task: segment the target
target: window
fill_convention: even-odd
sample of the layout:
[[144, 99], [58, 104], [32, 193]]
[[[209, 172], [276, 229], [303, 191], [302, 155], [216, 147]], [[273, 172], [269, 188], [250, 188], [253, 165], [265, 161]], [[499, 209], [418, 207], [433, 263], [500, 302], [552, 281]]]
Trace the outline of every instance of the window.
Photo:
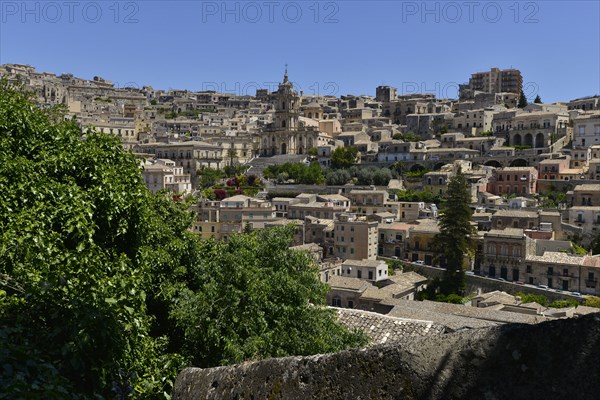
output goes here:
[[526, 272], [528, 273], [532, 273], [532, 267], [531, 265], [527, 265], [526, 268]]

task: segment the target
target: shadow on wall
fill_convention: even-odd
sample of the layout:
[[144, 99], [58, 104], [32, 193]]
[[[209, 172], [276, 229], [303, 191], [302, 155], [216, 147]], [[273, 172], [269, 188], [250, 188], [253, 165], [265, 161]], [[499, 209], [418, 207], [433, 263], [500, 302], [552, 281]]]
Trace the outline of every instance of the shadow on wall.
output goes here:
[[596, 366], [600, 356], [600, 316], [591, 315], [578, 319], [560, 320], [534, 325], [512, 325], [459, 332], [438, 337], [407, 339], [393, 348], [384, 346], [317, 356], [280, 358], [210, 369], [187, 369], [181, 372], [175, 385], [174, 400], [211, 399], [424, 399], [491, 399], [594, 399], [600, 396], [600, 369]]

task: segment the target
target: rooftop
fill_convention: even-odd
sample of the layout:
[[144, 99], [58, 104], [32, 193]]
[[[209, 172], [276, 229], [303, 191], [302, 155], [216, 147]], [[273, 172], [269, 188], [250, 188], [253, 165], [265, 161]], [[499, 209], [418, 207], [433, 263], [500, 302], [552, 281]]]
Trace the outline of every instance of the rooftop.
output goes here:
[[408, 337], [438, 336], [444, 334], [446, 328], [442, 325], [430, 321], [401, 318], [384, 315], [366, 311], [349, 309], [336, 309], [338, 316], [338, 322], [350, 329], [357, 329], [363, 332], [371, 339], [370, 346], [385, 344], [399, 343]]

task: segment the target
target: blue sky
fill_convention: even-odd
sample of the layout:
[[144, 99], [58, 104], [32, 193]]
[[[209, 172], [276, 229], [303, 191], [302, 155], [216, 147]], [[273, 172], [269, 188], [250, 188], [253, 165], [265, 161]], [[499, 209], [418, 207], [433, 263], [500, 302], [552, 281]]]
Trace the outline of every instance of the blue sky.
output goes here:
[[383, 84], [397, 87], [400, 93], [427, 92], [442, 97], [456, 97], [458, 83], [468, 82], [469, 74], [491, 68], [519, 68], [523, 73], [526, 93], [531, 101], [538, 92], [545, 102], [563, 101], [600, 93], [600, 1], [446, 1], [432, 2], [410, 1], [278, 1], [90, 1], [68, 0], [28, 2], [0, 0], [0, 63], [21, 63], [33, 65], [40, 71], [71, 74], [90, 79], [97, 74], [120, 85], [149, 85], [163, 89], [217, 90], [240, 94], [254, 94], [256, 86], [273, 88], [282, 78], [284, 67], [288, 63], [290, 78], [306, 94], [374, 94], [376, 86]]

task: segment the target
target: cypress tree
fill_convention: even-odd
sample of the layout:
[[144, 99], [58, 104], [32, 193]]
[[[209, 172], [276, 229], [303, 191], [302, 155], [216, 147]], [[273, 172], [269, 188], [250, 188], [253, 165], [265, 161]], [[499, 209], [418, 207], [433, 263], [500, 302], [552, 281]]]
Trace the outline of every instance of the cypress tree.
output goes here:
[[521, 90], [518, 103], [517, 106], [519, 108], [523, 108], [527, 106], [528, 104], [527, 98], [524, 93], [523, 90]]
[[465, 256], [472, 256], [474, 251], [474, 244], [471, 237], [475, 232], [471, 224], [472, 210], [469, 206], [470, 200], [469, 187], [465, 177], [459, 169], [456, 175], [449, 180], [448, 189], [445, 196], [445, 200], [442, 206], [439, 224], [440, 233], [436, 235], [434, 242], [442, 265], [446, 268], [440, 290], [445, 294], [461, 294], [464, 288], [464, 278], [463, 261]]

